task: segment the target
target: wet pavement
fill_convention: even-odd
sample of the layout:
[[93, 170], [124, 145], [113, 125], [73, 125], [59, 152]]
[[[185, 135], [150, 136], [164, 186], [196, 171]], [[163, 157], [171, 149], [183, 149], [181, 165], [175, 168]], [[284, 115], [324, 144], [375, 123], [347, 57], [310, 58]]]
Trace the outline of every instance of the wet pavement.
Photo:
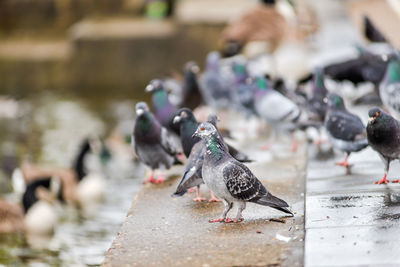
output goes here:
[[[222, 203], [196, 203], [192, 201], [195, 193], [188, 193], [180, 198], [170, 198], [178, 182], [182, 169], [176, 168], [169, 173], [175, 178], [170, 180], [163, 185], [145, 185], [138, 194], [128, 213], [126, 220], [108, 252], [103, 266], [259, 266], [303, 266], [304, 224], [304, 183], [306, 160], [306, 147], [303, 142], [296, 154], [286, 153], [274, 156], [274, 152], [263, 152], [264, 157], [257, 157], [255, 162], [248, 165], [273, 194], [286, 200], [296, 214], [294, 218], [284, 218], [283, 222], [278, 221], [284, 214], [270, 208], [250, 203], [243, 213], [244, 221], [236, 224], [230, 223], [208, 223], [209, 219], [219, 216], [223, 208]], [[251, 155], [257, 155], [262, 143], [253, 141], [246, 144], [245, 152]], [[276, 145], [272, 151], [287, 151], [291, 147]], [[208, 197], [208, 192], [203, 188], [202, 196]]]
[[[378, 266], [387, 265], [398, 266], [400, 262], [399, 248], [397, 244], [400, 232], [398, 225], [400, 221], [400, 185], [391, 183], [387, 185], [378, 185], [373, 183], [383, 177], [383, 165], [377, 153], [368, 147], [364, 151], [350, 155], [349, 161], [353, 165], [350, 175], [346, 175], [346, 171], [343, 167], [335, 166], [335, 162], [342, 159], [342, 154], [337, 154], [335, 158], [325, 161], [319, 161], [311, 156], [311, 150], [307, 170], [306, 215], [305, 266]], [[389, 174], [389, 179], [397, 178], [400, 171], [399, 162], [392, 162]], [[352, 109], [365, 121], [367, 117], [367, 107]]]

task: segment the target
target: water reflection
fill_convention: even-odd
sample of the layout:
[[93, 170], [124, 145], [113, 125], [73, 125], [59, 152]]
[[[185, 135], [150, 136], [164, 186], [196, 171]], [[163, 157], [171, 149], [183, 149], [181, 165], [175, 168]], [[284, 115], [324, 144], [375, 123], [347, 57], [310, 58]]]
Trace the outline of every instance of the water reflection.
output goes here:
[[73, 97], [62, 97], [51, 94], [42, 94], [28, 99], [15, 100], [11, 98], [0, 97], [0, 102], [5, 104], [0, 107], [0, 157], [1, 162], [0, 181], [2, 197], [12, 202], [17, 201], [20, 196], [10, 193], [11, 187], [10, 175], [13, 169], [23, 160], [29, 160], [33, 162], [53, 166], [70, 167], [79, 145], [83, 138], [90, 136], [102, 136], [112, 155], [107, 164], [102, 166], [105, 177], [106, 189], [104, 201], [97, 206], [93, 206], [83, 212], [72, 207], [59, 206], [58, 210], [61, 216], [60, 222], [56, 227], [54, 236], [47, 239], [38, 238], [34, 236], [16, 234], [0, 236], [0, 266], [77, 266], [98, 265], [102, 262], [106, 251], [109, 247], [127, 213], [132, 201], [140, 187], [144, 171], [142, 166], [134, 161], [130, 148], [127, 144], [133, 123], [134, 111], [134, 100], [104, 99], [81, 99]]

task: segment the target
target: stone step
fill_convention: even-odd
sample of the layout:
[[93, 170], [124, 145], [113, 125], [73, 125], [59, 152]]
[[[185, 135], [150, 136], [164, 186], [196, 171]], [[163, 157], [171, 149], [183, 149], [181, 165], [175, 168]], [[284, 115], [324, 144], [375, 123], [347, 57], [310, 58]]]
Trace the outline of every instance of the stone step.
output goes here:
[[[297, 153], [283, 158], [271, 160], [271, 157], [259, 158], [253, 163], [247, 165], [256, 174], [274, 195], [281, 197], [288, 202], [296, 213], [294, 218], [286, 218], [285, 223], [273, 221], [285, 215], [270, 208], [250, 203], [243, 214], [245, 221], [236, 224], [224, 223], [208, 223], [209, 219], [219, 216], [223, 209], [222, 203], [196, 203], [192, 201], [193, 193], [188, 193], [180, 198], [171, 198], [181, 173], [182, 169], [173, 171], [174, 178], [161, 185], [145, 185], [137, 195], [118, 234], [107, 254], [103, 266], [284, 266], [303, 266], [304, 224], [304, 181], [306, 161], [306, 147], [303, 143]], [[251, 155], [258, 155], [260, 144], [249, 141], [245, 152]], [[289, 144], [281, 149], [288, 150]], [[263, 155], [271, 155], [267, 152], [263, 151]], [[209, 195], [203, 192], [204, 197]]]

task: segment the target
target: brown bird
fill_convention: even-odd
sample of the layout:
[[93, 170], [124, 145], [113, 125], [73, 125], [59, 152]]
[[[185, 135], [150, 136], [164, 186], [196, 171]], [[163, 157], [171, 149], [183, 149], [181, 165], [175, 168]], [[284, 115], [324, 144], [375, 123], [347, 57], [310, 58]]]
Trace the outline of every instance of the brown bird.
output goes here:
[[278, 11], [275, 6], [275, 0], [263, 0], [261, 5], [249, 10], [236, 20], [230, 23], [223, 31], [221, 35], [221, 40], [224, 56], [232, 56], [240, 52], [244, 45], [245, 45], [249, 42], [256, 41], [265, 41], [268, 45], [270, 51], [274, 51], [285, 36], [287, 24], [285, 19]]

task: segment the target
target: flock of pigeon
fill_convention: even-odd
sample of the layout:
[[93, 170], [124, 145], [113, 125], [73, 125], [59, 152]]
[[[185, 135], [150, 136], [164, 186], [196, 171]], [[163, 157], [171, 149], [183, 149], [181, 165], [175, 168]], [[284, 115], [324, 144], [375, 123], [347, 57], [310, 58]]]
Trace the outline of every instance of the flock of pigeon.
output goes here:
[[[151, 81], [144, 91], [152, 94], [152, 113], [144, 101], [136, 104], [136, 119], [133, 132], [132, 143], [139, 159], [153, 171], [145, 182], [160, 183], [164, 181], [163, 170], [168, 169], [175, 164], [183, 164], [183, 153], [186, 158], [184, 173], [172, 197], [181, 196], [193, 188], [198, 192], [195, 201], [204, 201], [199, 192], [200, 185], [205, 183], [211, 194], [211, 201], [222, 201], [226, 207], [219, 218], [210, 220], [210, 222], [240, 222], [247, 202], [251, 202], [271, 207], [292, 215], [285, 201], [272, 195], [245, 164], [252, 161], [249, 157], [231, 146], [224, 141], [225, 132], [217, 126], [218, 119], [214, 113], [220, 113], [226, 110], [235, 110], [247, 118], [256, 117], [265, 122], [276, 132], [291, 134], [297, 130], [305, 130], [311, 127], [326, 132], [333, 147], [345, 154], [345, 159], [337, 164], [350, 169], [348, 158], [351, 153], [360, 151], [370, 146], [379, 154], [385, 165], [384, 177], [376, 184], [388, 184], [387, 178], [390, 162], [400, 158], [400, 124], [391, 114], [395, 116], [400, 115], [400, 55], [393, 48], [389, 54], [379, 54], [366, 50], [360, 51], [360, 57], [316, 69], [312, 74], [298, 82], [296, 90], [289, 90], [281, 78], [272, 78], [266, 73], [262, 75], [252, 75], [249, 70], [249, 63], [240, 56], [222, 58], [218, 52], [210, 52], [207, 56], [204, 72], [200, 74], [200, 68], [193, 62], [187, 63], [184, 68], [184, 77], [182, 83], [168, 79], [156, 79]], [[366, 127], [360, 118], [348, 110], [340, 94], [327, 89], [325, 85], [326, 78], [338, 82], [346, 80], [356, 84], [367, 81], [375, 85], [376, 91], [355, 102], [382, 100], [383, 108], [375, 107], [368, 111], [369, 121]], [[194, 110], [205, 104], [213, 110], [205, 122], [200, 123], [196, 118]], [[367, 37], [381, 42], [386, 40], [373, 26], [366, 17]], [[236, 217], [229, 218], [228, 213], [235, 204], [237, 211]], [[297, 145], [294, 137], [291, 151], [296, 151]]]

